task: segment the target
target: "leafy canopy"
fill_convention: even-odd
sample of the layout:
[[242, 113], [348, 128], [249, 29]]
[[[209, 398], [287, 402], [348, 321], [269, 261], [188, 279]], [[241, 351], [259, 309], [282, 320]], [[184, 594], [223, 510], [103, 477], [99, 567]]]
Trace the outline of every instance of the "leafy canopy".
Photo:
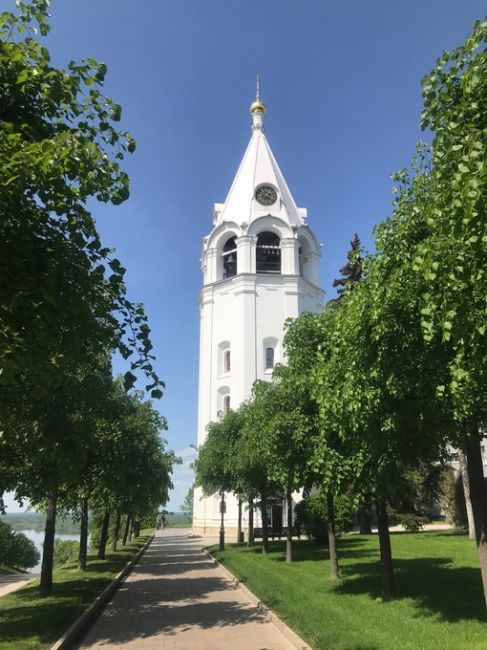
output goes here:
[[89, 198], [118, 204], [129, 197], [129, 179], [119, 164], [126, 154], [135, 151], [135, 142], [129, 133], [116, 127], [121, 117], [121, 107], [101, 93], [107, 66], [91, 58], [69, 63], [65, 70], [51, 66], [49, 51], [37, 40], [50, 30], [47, 0], [18, 1], [18, 13], [3, 12], [0, 17], [0, 377], [3, 385], [14, 382], [24, 373], [29, 374], [35, 390], [39, 392], [56, 383], [62, 368], [83, 358], [86, 348], [118, 348], [125, 358], [136, 355], [126, 379], [127, 388], [135, 382], [134, 370], [141, 369], [151, 381], [147, 387], [154, 397], [160, 397], [162, 384], [153, 368], [148, 324], [142, 306], [133, 304], [125, 297], [124, 267], [100, 241], [94, 219], [87, 206]]

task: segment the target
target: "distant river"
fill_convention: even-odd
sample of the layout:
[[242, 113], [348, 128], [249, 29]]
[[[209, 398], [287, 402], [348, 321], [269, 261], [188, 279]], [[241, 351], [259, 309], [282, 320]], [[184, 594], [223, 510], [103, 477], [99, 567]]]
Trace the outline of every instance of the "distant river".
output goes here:
[[[23, 533], [27, 537], [35, 543], [36, 549], [40, 552], [41, 559], [37, 565], [29, 570], [30, 572], [35, 573], [39, 573], [41, 568], [42, 553], [43, 549], [42, 545], [44, 540], [44, 531], [40, 531], [31, 529], [25, 529], [17, 531]], [[79, 541], [79, 535], [71, 534], [56, 534], [56, 538], [63, 540], [72, 540]]]

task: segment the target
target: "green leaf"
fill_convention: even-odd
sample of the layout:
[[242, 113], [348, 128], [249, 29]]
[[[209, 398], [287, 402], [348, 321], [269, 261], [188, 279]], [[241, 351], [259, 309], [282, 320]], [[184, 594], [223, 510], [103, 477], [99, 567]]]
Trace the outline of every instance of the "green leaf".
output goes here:
[[29, 69], [25, 68], [17, 75], [16, 83], [19, 85], [25, 82], [29, 77], [30, 72]]
[[124, 387], [127, 391], [131, 389], [134, 385], [137, 379], [135, 375], [129, 371], [127, 371], [124, 375]]

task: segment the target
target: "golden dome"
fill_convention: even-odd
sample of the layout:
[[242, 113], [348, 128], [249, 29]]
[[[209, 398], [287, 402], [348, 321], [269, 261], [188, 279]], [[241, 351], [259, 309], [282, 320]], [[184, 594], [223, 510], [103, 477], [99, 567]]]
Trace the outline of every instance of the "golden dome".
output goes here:
[[264, 113], [266, 112], [266, 108], [264, 104], [259, 100], [261, 99], [255, 99], [257, 100], [253, 102], [250, 107], [250, 111], [253, 115], [254, 112], [260, 112]]

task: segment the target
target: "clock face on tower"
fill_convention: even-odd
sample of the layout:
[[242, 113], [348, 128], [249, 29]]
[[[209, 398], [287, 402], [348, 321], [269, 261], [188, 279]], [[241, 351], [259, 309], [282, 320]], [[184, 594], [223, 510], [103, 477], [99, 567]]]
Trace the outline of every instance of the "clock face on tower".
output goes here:
[[267, 185], [260, 185], [255, 191], [255, 198], [261, 205], [268, 206], [272, 205], [276, 202], [277, 198], [277, 193], [273, 186]]

